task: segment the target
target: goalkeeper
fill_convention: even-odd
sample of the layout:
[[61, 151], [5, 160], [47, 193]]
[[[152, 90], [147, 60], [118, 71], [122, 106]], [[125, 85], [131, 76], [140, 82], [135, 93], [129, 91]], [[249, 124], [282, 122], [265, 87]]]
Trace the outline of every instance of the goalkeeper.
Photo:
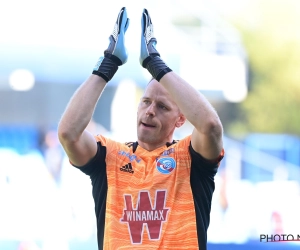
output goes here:
[[[214, 191], [214, 178], [224, 154], [222, 138], [223, 134], [222, 124], [215, 110], [203, 95], [169, 68], [162, 59], [156, 47], [157, 40], [154, 36], [152, 22], [147, 9], [143, 10], [141, 21], [141, 33], [140, 65], [150, 72], [152, 78], [146, 87], [137, 110], [137, 142], [121, 143], [101, 135], [92, 135], [86, 130], [101, 94], [120, 66], [126, 63], [128, 56], [124, 41], [129, 24], [126, 8], [120, 10], [113, 32], [109, 38], [109, 44], [90, 75], [73, 95], [59, 123], [58, 130], [59, 139], [72, 165], [88, 175], [91, 179], [97, 224], [98, 249], [192, 249], [206, 250], [212, 196]], [[173, 140], [174, 129], [181, 127], [187, 119], [193, 126], [193, 132], [180, 140]], [[176, 44], [176, 37], [168, 42]]]

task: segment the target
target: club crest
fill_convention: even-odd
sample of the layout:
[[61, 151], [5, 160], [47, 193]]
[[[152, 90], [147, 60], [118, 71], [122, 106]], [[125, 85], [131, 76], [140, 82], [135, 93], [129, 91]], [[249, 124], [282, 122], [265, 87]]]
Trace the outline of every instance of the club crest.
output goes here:
[[174, 159], [170, 157], [165, 157], [167, 158], [161, 158], [157, 160], [156, 167], [158, 171], [164, 174], [168, 174], [172, 172], [176, 167], [176, 163]]

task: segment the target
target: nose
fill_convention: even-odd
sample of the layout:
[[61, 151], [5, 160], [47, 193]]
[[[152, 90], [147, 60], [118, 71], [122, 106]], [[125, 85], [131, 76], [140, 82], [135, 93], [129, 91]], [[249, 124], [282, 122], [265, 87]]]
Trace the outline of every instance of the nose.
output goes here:
[[147, 108], [146, 113], [146, 115], [149, 116], [154, 116], [155, 115], [154, 104], [153, 103]]

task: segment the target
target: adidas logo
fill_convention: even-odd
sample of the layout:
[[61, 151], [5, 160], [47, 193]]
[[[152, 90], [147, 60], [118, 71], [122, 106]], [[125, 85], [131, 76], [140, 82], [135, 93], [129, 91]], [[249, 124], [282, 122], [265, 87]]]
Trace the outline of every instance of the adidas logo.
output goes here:
[[132, 168], [132, 167], [131, 163], [129, 163], [125, 165], [120, 168], [120, 171], [127, 172], [133, 174], [134, 172]]

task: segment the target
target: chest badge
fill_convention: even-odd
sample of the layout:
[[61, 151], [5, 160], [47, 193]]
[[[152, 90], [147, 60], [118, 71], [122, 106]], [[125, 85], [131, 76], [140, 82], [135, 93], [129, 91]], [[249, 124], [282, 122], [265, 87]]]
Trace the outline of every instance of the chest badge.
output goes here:
[[176, 167], [176, 163], [174, 159], [170, 157], [165, 157], [167, 158], [161, 158], [157, 160], [156, 167], [158, 171], [164, 174], [168, 174], [172, 172]]

